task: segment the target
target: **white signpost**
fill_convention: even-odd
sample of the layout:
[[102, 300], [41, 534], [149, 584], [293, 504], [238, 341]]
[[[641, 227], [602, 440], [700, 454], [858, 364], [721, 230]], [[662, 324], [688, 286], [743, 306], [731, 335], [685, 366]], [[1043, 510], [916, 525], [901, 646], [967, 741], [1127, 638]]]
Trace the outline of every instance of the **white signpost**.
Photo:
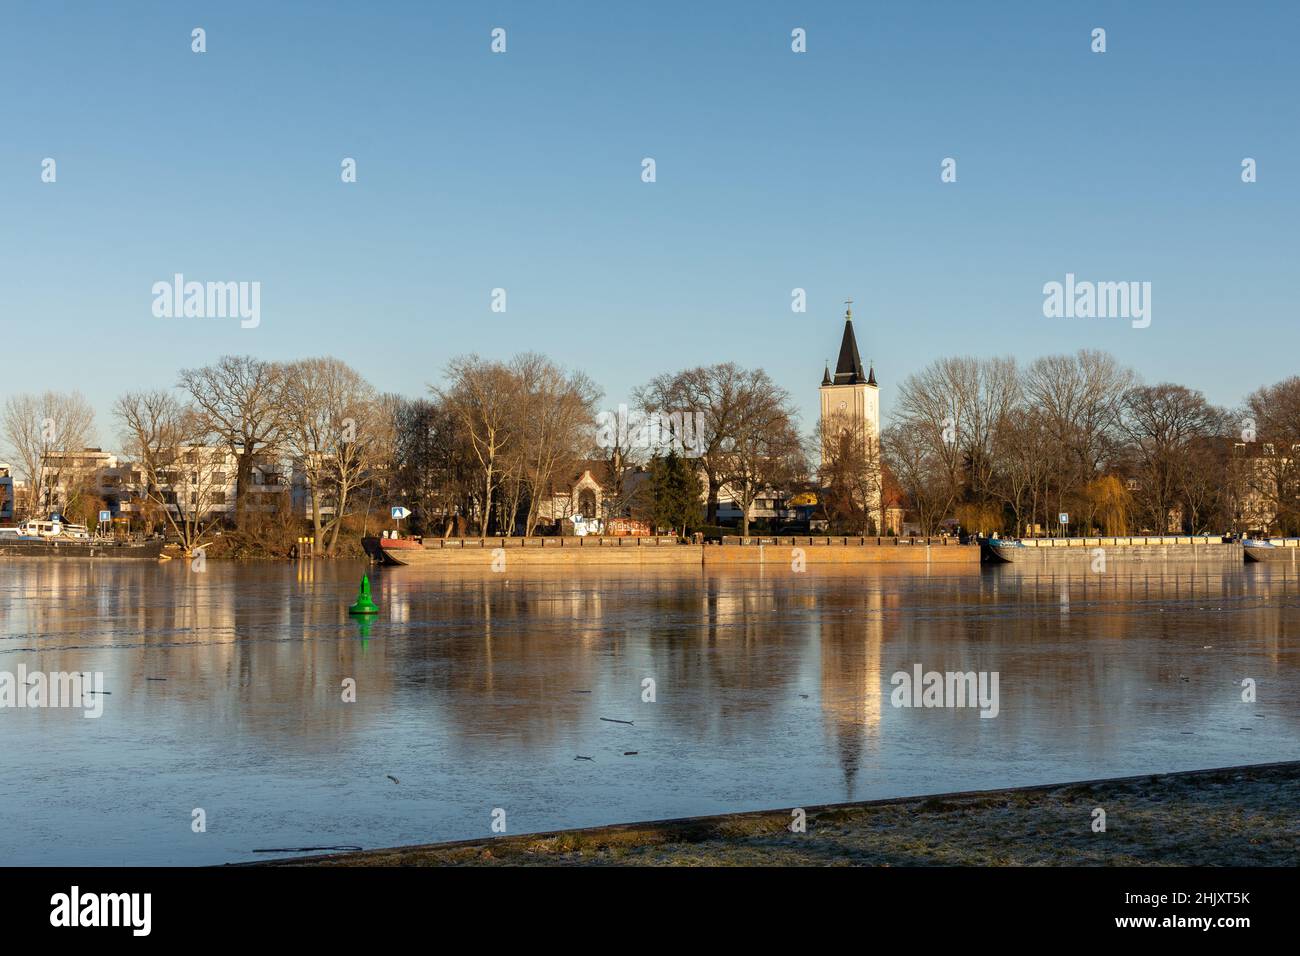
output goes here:
[[1063, 512], [1058, 515], [1059, 524], [1061, 525], [1061, 534], [1063, 538], [1065, 535], [1065, 530], [1069, 523], [1069, 514], [1067, 513]]
[[[400, 506], [391, 506], [391, 516], [394, 521], [399, 523], [400, 529], [400, 521], [412, 514], [407, 508]], [[393, 533], [393, 538], [400, 537], [400, 532], [396, 529]]]

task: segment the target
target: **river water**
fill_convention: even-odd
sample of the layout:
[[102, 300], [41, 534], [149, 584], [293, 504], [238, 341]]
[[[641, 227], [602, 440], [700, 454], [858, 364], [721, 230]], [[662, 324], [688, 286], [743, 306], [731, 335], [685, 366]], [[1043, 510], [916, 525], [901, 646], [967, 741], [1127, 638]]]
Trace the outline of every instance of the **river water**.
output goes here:
[[[361, 564], [206, 564], [17, 560], [0, 563], [0, 672], [103, 672], [102, 717], [86, 718], [76, 709], [0, 708], [0, 864], [204, 864], [275, 857], [255, 850], [351, 845], [367, 848], [490, 836], [495, 810], [509, 833], [1300, 758], [1300, 603], [1295, 569], [1216, 560], [1109, 563], [1107, 574], [1093, 574], [1085, 558], [1048, 568], [680, 571], [435, 572], [393, 568], [372, 578], [381, 613], [365, 628], [349, 618]], [[924, 670], [998, 673], [998, 715], [984, 719], [975, 707], [893, 707], [891, 674]], [[1256, 701], [1242, 701], [1245, 678], [1255, 681]], [[355, 702], [344, 701], [347, 680], [355, 681]]]

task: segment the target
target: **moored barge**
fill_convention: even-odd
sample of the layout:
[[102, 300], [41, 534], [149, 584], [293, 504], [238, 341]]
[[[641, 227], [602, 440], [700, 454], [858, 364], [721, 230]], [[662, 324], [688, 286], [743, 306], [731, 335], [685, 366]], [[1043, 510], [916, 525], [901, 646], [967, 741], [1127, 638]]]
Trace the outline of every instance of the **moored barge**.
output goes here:
[[49, 520], [30, 520], [12, 528], [0, 528], [0, 558], [15, 557], [122, 559], [159, 559], [166, 541], [161, 538], [134, 541], [92, 536], [84, 526], [64, 522], [58, 515], [52, 515]]

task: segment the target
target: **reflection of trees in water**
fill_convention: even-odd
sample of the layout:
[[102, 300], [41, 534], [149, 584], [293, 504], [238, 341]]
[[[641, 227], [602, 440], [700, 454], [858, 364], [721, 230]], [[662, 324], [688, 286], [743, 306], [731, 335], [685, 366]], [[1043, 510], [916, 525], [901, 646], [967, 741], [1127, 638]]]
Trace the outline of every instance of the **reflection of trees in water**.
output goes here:
[[[1297, 619], [1297, 578], [1289, 567], [1110, 561], [1107, 575], [1091, 575], [1085, 558], [1078, 567], [924, 572], [817, 570], [794, 576], [785, 564], [737, 572], [542, 572], [523, 578], [477, 571], [436, 575], [383, 571], [371, 577], [381, 612], [364, 643], [346, 614], [362, 568], [344, 563], [248, 565], [211, 561], [200, 575], [181, 563], [17, 561], [0, 564], [0, 652], [35, 647], [45, 670], [105, 670], [113, 682], [112, 709], [133, 719], [154, 720], [165, 707], [178, 733], [248, 735], [284, 751], [338, 750], [395, 718], [453, 744], [468, 761], [492, 749], [525, 755], [612, 728], [595, 723], [602, 716], [638, 721], [626, 739], [696, 741], [708, 751], [744, 759], [787, 737], [804, 741], [800, 707], [820, 707], [824, 739], [840, 764], [848, 799], [886, 746], [890, 760], [927, 760], [942, 752], [978, 756], [994, 738], [1002, 749], [1021, 740], [1062, 739], [1083, 753], [1111, 754], [1136, 726], [1151, 727], [1181, 706], [1197, 721], [1213, 722], [1214, 707], [1232, 707], [1241, 676], [1267, 677], [1285, 665]], [[934, 670], [999, 670], [1003, 717], [983, 722], [973, 713], [895, 711], [886, 704], [891, 673], [917, 663]], [[340, 681], [357, 679], [359, 704], [340, 705]], [[657, 681], [658, 703], [642, 704], [640, 681], [648, 675]], [[1300, 722], [1296, 707], [1282, 709], [1283, 720]]]
[[[671, 656], [665, 663], [698, 700], [699, 730], [723, 740], [738, 740], [772, 725], [793, 697], [811, 633], [805, 612], [812, 602], [792, 586], [789, 575], [767, 574], [759, 571], [741, 575], [710, 575], [705, 582], [702, 603], [694, 613], [699, 625], [681, 634], [677, 643], [664, 649]], [[690, 722], [679, 716], [678, 723]]]
[[[626, 629], [607, 612], [611, 587], [591, 581], [580, 585], [560, 577], [542, 582], [514, 579], [507, 573], [489, 577], [471, 575], [443, 580], [413, 599], [413, 619], [423, 623], [414, 630], [408, 667], [423, 678], [424, 706], [431, 708], [439, 730], [468, 746], [531, 747], [552, 744], [596, 717], [589, 712], [607, 659], [619, 660], [626, 652]], [[638, 698], [639, 689], [629, 682], [612, 708], [627, 711]]]
[[[808, 628], [797, 613], [813, 606], [815, 598], [795, 595], [787, 584], [745, 574], [723, 581], [698, 575], [652, 573], [573, 578], [563, 573], [516, 583], [508, 593], [489, 586], [466, 607], [471, 615], [456, 625], [465, 637], [443, 686], [465, 701], [465, 707], [445, 712], [449, 732], [471, 740], [489, 724], [511, 739], [541, 743], [586, 732], [600, 716], [635, 720], [641, 727], [659, 725], [714, 746], [732, 741], [747, 744], [776, 729], [789, 704], [808, 643]], [[640, 683], [645, 676], [656, 680], [657, 703], [642, 704]]]
[[[1024, 717], [1051, 722], [1084, 741], [1090, 754], [1109, 754], [1138, 727], [1149, 727], [1173, 710], [1188, 717], [1181, 734], [1213, 730], [1225, 719], [1236, 720], [1244, 656], [1262, 653], [1272, 667], [1284, 652], [1288, 621], [1295, 621], [1295, 573], [1274, 574], [1224, 559], [1193, 561], [1137, 560], [1111, 554], [1104, 574], [1091, 573], [1087, 555], [1067, 564], [1068, 555], [1037, 567], [989, 569], [983, 576], [974, 615], [997, 625], [978, 629], [1001, 650], [1003, 713], [1021, 703]], [[1286, 716], [1293, 720], [1300, 717], [1294, 708]]]

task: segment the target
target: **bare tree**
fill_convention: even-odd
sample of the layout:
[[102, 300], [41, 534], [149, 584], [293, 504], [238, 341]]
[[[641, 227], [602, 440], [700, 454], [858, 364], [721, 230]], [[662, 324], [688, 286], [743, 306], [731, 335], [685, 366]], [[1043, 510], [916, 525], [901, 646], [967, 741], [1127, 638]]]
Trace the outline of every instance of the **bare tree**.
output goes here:
[[3, 416], [3, 433], [26, 483], [26, 517], [36, 515], [41, 508], [43, 496], [52, 489], [77, 476], [65, 474], [76, 466], [69, 464], [69, 456], [58, 452], [78, 452], [86, 445], [93, 428], [94, 412], [79, 392], [46, 392], [40, 395], [22, 394], [10, 397], [5, 404]]
[[1005, 422], [1020, 398], [1021, 391], [1015, 360], [1009, 357], [985, 359], [967, 358], [950, 363], [947, 376], [956, 397], [956, 441], [963, 457], [971, 494], [983, 503], [992, 497], [991, 486], [996, 465], [994, 448], [997, 427]]
[[699, 447], [699, 461], [706, 480], [707, 507], [706, 522], [716, 525], [719, 491], [725, 482], [727, 457], [737, 438], [747, 403], [766, 386], [770, 386], [770, 380], [764, 370], [745, 370], [732, 362], [705, 367], [699, 367], [673, 374], [660, 375], [636, 392], [636, 399], [646, 412], [683, 413], [683, 421], [689, 421], [687, 414], [702, 413], [705, 424], [705, 434], [692, 436]]
[[1019, 535], [1028, 533], [1028, 526], [1038, 522], [1041, 508], [1045, 508], [1053, 466], [1053, 439], [1039, 412], [1025, 405], [1017, 405], [1010, 409], [996, 429], [992, 450], [996, 466], [991, 487], [992, 494], [1011, 511], [1014, 534]]
[[[1076, 510], [1072, 504], [1090, 511], [1084, 489], [1115, 457], [1122, 436], [1119, 429], [1125, 394], [1135, 383], [1135, 376], [1107, 353], [1090, 350], [1081, 350], [1073, 355], [1059, 355], [1040, 358], [1030, 365], [1023, 379], [1024, 392], [1028, 401], [1037, 410], [1055, 445], [1052, 489], [1057, 510]], [[1092, 514], [1086, 513], [1083, 524], [1086, 528], [1092, 524]]]
[[[894, 447], [889, 449], [891, 466], [906, 494], [913, 499], [919, 515], [921, 509], [915, 498], [918, 493], [929, 505], [946, 500], [945, 513], [934, 518], [935, 526], [961, 498], [966, 487], [963, 446], [974, 442], [963, 420], [971, 413], [966, 406], [973, 398], [954, 383], [963, 375], [965, 359], [939, 360], [905, 379], [900, 385], [892, 432]], [[923, 483], [917, 470], [923, 465], [930, 471]]]
[[335, 358], [316, 358], [297, 361], [285, 370], [283, 386], [284, 438], [294, 454], [307, 481], [315, 537], [328, 556], [336, 553], [339, 531], [357, 489], [375, 478], [375, 470], [388, 437], [380, 432], [388, 424], [379, 407], [377, 393], [356, 370]]
[[183, 404], [168, 392], [159, 390], [125, 394], [114, 405], [114, 414], [121, 427], [123, 447], [140, 469], [143, 487], [139, 489], [146, 502], [155, 506], [188, 555], [208, 544], [221, 521], [225, 500], [227, 450], [214, 439], [211, 423], [204, 412], [193, 406]]
[[434, 390], [465, 432], [480, 472], [480, 534], [488, 534], [493, 511], [494, 495], [501, 481], [502, 461], [512, 442], [511, 425], [515, 422], [514, 409], [518, 400], [517, 379], [503, 363], [482, 360], [476, 354], [454, 359], [447, 365], [448, 387]]
[[284, 371], [282, 366], [248, 356], [223, 356], [214, 364], [203, 368], [181, 370], [180, 386], [188, 392], [194, 402], [207, 416], [219, 441], [225, 444], [236, 459], [236, 521], [243, 521], [256, 456], [272, 451], [282, 436], [285, 423], [283, 395]]
[[721, 483], [732, 495], [741, 511], [742, 535], [749, 535], [749, 511], [763, 486], [789, 484], [806, 471], [802, 443], [795, 422], [796, 415], [788, 392], [771, 381], [761, 368], [745, 378], [737, 391], [737, 406], [730, 417], [731, 425], [726, 447], [715, 456]]
[[460, 527], [469, 511], [474, 479], [473, 456], [467, 435], [445, 402], [417, 399], [399, 401], [392, 408], [393, 448], [389, 475], [393, 497], [412, 505], [414, 523], [421, 533], [439, 533], [434, 523], [436, 518], [443, 521], [440, 533], [445, 537], [465, 530]]
[[937, 444], [924, 425], [900, 422], [885, 429], [881, 443], [885, 460], [924, 535], [936, 534], [942, 521], [951, 511], [955, 501], [956, 488], [950, 477], [948, 464], [939, 449], [943, 447], [942, 440]]
[[1229, 423], [1226, 416], [1221, 416], [1216, 435], [1194, 439], [1189, 443], [1186, 463], [1180, 474], [1180, 496], [1184, 506], [1184, 525], [1191, 534], [1200, 534], [1213, 531], [1220, 533], [1233, 528], [1233, 514], [1231, 441], [1226, 437], [1229, 433]]
[[330, 359], [307, 359], [292, 363], [287, 370], [282, 391], [285, 441], [306, 481], [314, 538], [317, 547], [323, 550], [328, 526], [324, 511], [332, 506], [328, 450], [339, 438], [343, 424], [329, 400]]
[[600, 396], [599, 389], [583, 373], [568, 373], [549, 359], [532, 352], [514, 358], [510, 368], [517, 381], [516, 420], [511, 429], [517, 438], [514, 444], [518, 455], [521, 481], [528, 491], [529, 504], [525, 522], [525, 534], [532, 535], [541, 516], [540, 511], [543, 503], [550, 494], [557, 472], [570, 466], [577, 460], [591, 433], [596, 403]]
[[1248, 486], [1272, 513], [1271, 523], [1286, 533], [1300, 532], [1300, 404], [1300, 376], [1295, 376], [1257, 390], [1246, 399], [1246, 410], [1254, 430], [1253, 441], [1243, 442], [1252, 461], [1246, 472]]
[[[1180, 385], [1166, 384], [1132, 387], [1124, 396], [1120, 427], [1128, 442], [1127, 450], [1138, 484], [1137, 501], [1143, 517], [1158, 534], [1169, 531], [1170, 515], [1189, 504], [1187, 496], [1195, 455], [1206, 451], [1198, 444], [1219, 434], [1223, 415], [1207, 402], [1203, 394]], [[1185, 524], [1191, 515], [1183, 514]]]

